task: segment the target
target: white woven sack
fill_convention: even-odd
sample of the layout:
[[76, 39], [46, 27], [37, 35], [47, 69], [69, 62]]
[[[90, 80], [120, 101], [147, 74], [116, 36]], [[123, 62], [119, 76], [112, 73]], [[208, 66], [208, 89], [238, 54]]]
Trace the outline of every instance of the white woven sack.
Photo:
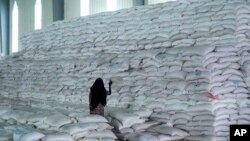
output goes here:
[[184, 48], [183, 55], [184, 56], [188, 56], [201, 55], [205, 55], [213, 51], [215, 48], [214, 46], [198, 46], [196, 47], [188, 48]]
[[28, 127], [17, 127], [14, 132], [13, 136], [13, 140], [16, 141], [31, 141], [43, 139], [45, 136], [45, 135], [36, 131], [35, 130]]
[[192, 120], [192, 116], [190, 114], [182, 113], [176, 113], [172, 115], [171, 118], [172, 120], [181, 119]]
[[196, 141], [223, 141], [227, 140], [227, 137], [221, 137], [207, 136], [191, 136], [186, 138], [189, 140]]
[[127, 111], [123, 112], [125, 111], [115, 111], [117, 112], [110, 113], [110, 116], [120, 121], [122, 125], [126, 126], [127, 125], [131, 123], [129, 122], [132, 122], [136, 120], [139, 120], [140, 117], [139, 116], [134, 114], [135, 113], [128, 113]]
[[11, 140], [13, 136], [13, 134], [11, 130], [7, 130], [3, 128], [0, 128], [0, 141], [2, 141]]
[[229, 68], [238, 70], [239, 68], [240, 70], [241, 66], [240, 64], [235, 62], [236, 63], [230, 63], [232, 64], [228, 66]]
[[101, 141], [97, 138], [92, 138], [86, 137], [82, 139], [78, 139], [78, 141]]
[[136, 131], [143, 131], [149, 128], [158, 124], [160, 123], [156, 121], [151, 121], [149, 122], [148, 122], [136, 124], [133, 125], [132, 128], [133, 129]]
[[21, 137], [20, 140], [21, 141], [29, 141], [40, 140], [44, 138], [46, 136], [44, 134], [37, 132], [30, 132], [32, 133], [28, 133]]
[[231, 87], [217, 86], [219, 87], [215, 86], [217, 87], [213, 87], [211, 90], [212, 93], [217, 94], [224, 94], [229, 93], [235, 90], [235, 87]]
[[224, 120], [220, 120], [214, 121], [213, 126], [216, 126], [214, 127], [219, 126], [225, 126], [223, 125], [227, 126], [231, 123], [228, 122], [230, 121], [226, 119], [222, 119]]
[[237, 89], [234, 90], [233, 93], [236, 94], [237, 97], [240, 98], [248, 98], [249, 96], [249, 90], [245, 88], [241, 87], [237, 87], [236, 85]]
[[124, 128], [118, 131], [122, 132], [120, 133], [133, 133], [135, 131], [131, 128]]
[[164, 109], [165, 108], [165, 104], [163, 102], [159, 102], [158, 100], [158, 102], [152, 101], [148, 102], [146, 102], [146, 107], [150, 109], [159, 108]]
[[75, 141], [76, 140], [77, 140], [84, 137], [88, 135], [90, 131], [85, 131], [81, 132], [75, 133], [71, 135]]
[[211, 111], [212, 107], [210, 104], [197, 104], [192, 106], [191, 106], [186, 110], [191, 111]]
[[190, 121], [186, 119], [175, 119], [177, 120], [173, 120], [174, 125], [185, 124], [186, 124]]
[[135, 111], [134, 110], [134, 114], [135, 114], [142, 118], [147, 117], [149, 117], [152, 113], [153, 111], [149, 109], [145, 108], [140, 108], [142, 109], [139, 109]]
[[234, 109], [221, 108], [215, 111], [214, 112], [215, 116], [226, 115], [236, 114], [238, 112]]
[[250, 122], [250, 120], [239, 119], [237, 122], [237, 124], [249, 124]]
[[124, 127], [120, 121], [116, 119], [112, 119], [111, 122], [112, 120], [112, 127], [113, 125], [116, 129], [121, 130], [125, 128], [130, 128], [128, 127]]
[[60, 127], [60, 130], [68, 133], [71, 135], [77, 133], [86, 131], [98, 129], [99, 127], [97, 123], [76, 123], [74, 124], [70, 124], [62, 125], [64, 126]]
[[6, 112], [1, 115], [1, 118], [7, 120], [11, 118], [15, 119], [16, 120], [21, 123], [26, 123], [26, 122], [28, 118], [28, 117], [32, 115], [32, 113], [30, 112], [19, 110], [11, 110], [7, 112]]
[[133, 133], [131, 134], [126, 137], [128, 141], [159, 141], [157, 137], [149, 133]]
[[58, 140], [63, 141], [74, 141], [72, 137], [68, 134], [64, 133], [55, 133], [57, 134], [53, 134], [47, 135], [45, 141], [60, 141]]
[[0, 116], [5, 113], [11, 111], [11, 108], [6, 107], [4, 106], [0, 106]]
[[210, 75], [209, 72], [196, 70], [195, 72], [188, 73], [186, 77], [187, 82], [188, 81], [191, 81], [199, 79], [208, 79], [209, 80], [210, 79]]
[[102, 141], [117, 141], [115, 139], [105, 138], [103, 138]]
[[81, 123], [91, 123], [104, 122], [108, 122], [107, 119], [106, 120], [103, 116], [97, 115], [87, 115], [89, 116], [81, 117], [77, 118], [78, 122]]
[[173, 42], [178, 40], [185, 39], [189, 36], [188, 35], [183, 33], [177, 33], [172, 35], [171, 35], [169, 40]]
[[219, 126], [215, 126], [214, 129], [215, 132], [223, 131], [224, 132], [229, 132], [229, 126], [227, 125], [221, 125]]
[[182, 79], [183, 81], [184, 77], [185, 79], [186, 73], [182, 71], [173, 71], [175, 72], [170, 72], [166, 74], [165, 78], [168, 79]]
[[192, 61], [194, 60], [190, 61], [185, 61], [183, 65], [183, 68], [190, 68], [201, 67], [202, 66], [202, 62], [203, 61], [199, 60]]
[[189, 104], [183, 103], [178, 103], [180, 104], [177, 103], [175, 104], [166, 104], [166, 105], [165, 109], [170, 110], [187, 110], [189, 108]]
[[208, 91], [208, 88], [209, 84], [205, 82], [199, 82], [201, 83], [197, 82], [192, 82], [194, 83], [190, 83], [186, 86], [185, 90], [193, 92], [206, 91]]
[[214, 74], [211, 78], [210, 81], [211, 83], [222, 82], [228, 79], [229, 79], [229, 77], [233, 74], [219, 75]]
[[250, 105], [249, 107], [243, 107], [239, 109], [239, 113], [243, 115], [244, 114], [250, 114], [250, 107], [249, 109]]
[[158, 137], [160, 141], [176, 141], [184, 139], [186, 137], [178, 136], [171, 136], [162, 134], [161, 133]]
[[217, 47], [216, 47], [215, 51], [220, 52], [220, 51], [223, 52], [234, 52], [239, 50], [235, 47], [233, 46], [219, 46]]
[[222, 69], [226, 68], [231, 65], [231, 63], [212, 63], [207, 66], [207, 68], [211, 69], [209, 70]]
[[187, 47], [191, 46], [196, 42], [192, 39], [183, 39], [175, 41], [172, 43], [172, 46], [178, 48], [183, 47]]
[[162, 134], [173, 136], [179, 136], [184, 137], [188, 136], [188, 133], [182, 130], [172, 127], [171, 127], [164, 125], [160, 125], [158, 126], [157, 126], [153, 128], [152, 129], [152, 130]]
[[149, 117], [153, 118], [151, 117], [158, 118], [164, 118], [170, 120], [170, 113], [164, 112], [156, 112], [152, 113], [153, 114]]
[[227, 103], [223, 103], [219, 102], [218, 103], [214, 103], [212, 106], [212, 111], [216, 111], [218, 109], [223, 108], [227, 106]]
[[90, 134], [85, 137], [94, 138], [106, 138], [117, 139], [116, 135], [111, 131], [110, 130], [107, 130], [103, 131], [93, 131], [89, 133]]
[[45, 121], [43, 122], [46, 124], [50, 125], [50, 126], [59, 128], [60, 127], [63, 125], [68, 124], [72, 122], [70, 118], [69, 117], [64, 115], [60, 113], [51, 113], [51, 115], [48, 115]]
[[187, 82], [186, 84], [186, 81], [172, 81], [168, 83], [167, 86], [168, 89], [177, 89], [184, 90], [186, 86]]
[[114, 128], [115, 127], [113, 127], [107, 123], [97, 123], [98, 129], [98, 131], [106, 130], [110, 130]]
[[162, 61], [161, 66], [161, 67], [164, 66], [181, 66], [183, 63], [183, 61], [175, 59], [171, 60], [168, 60], [166, 59]]
[[[246, 88], [247, 86], [244, 82], [240, 81], [226, 81], [225, 83], [224, 81], [224, 86], [227, 87], [234, 87], [232, 86], [239, 88]], [[237, 90], [237, 89], [236, 88], [236, 90]]]

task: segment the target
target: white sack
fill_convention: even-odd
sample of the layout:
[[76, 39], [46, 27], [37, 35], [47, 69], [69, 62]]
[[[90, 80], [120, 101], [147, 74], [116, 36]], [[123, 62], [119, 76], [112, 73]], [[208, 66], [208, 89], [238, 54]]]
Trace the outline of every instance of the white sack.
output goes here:
[[70, 134], [70, 135], [81, 132], [92, 130], [98, 129], [99, 125], [98, 127], [97, 123], [77, 123], [73, 124], [69, 124], [63, 125], [64, 126], [60, 127], [60, 130]]
[[59, 128], [60, 127], [63, 125], [68, 124], [72, 122], [70, 118], [60, 113], [51, 113], [51, 115], [48, 115], [46, 120], [45, 121], [44, 120], [45, 124], [51, 125], [50, 126]]
[[90, 134], [85, 137], [94, 138], [106, 138], [117, 139], [116, 135], [111, 131], [110, 130], [107, 130], [103, 131], [93, 131], [89, 133]]
[[155, 136], [149, 133], [133, 133], [127, 136], [126, 137], [128, 141], [159, 141], [159, 139]]
[[74, 141], [72, 137], [68, 134], [64, 133], [55, 133], [57, 134], [53, 134], [47, 135], [45, 141]]
[[153, 128], [152, 129], [152, 130], [157, 132], [158, 133], [164, 134], [172, 136], [178, 136], [185, 137], [189, 135], [188, 133], [182, 130], [172, 127], [171, 127], [164, 125], [160, 125], [158, 126], [157, 126]]
[[91, 123], [104, 122], [108, 122], [107, 119], [106, 120], [103, 116], [97, 115], [86, 115], [88, 116], [81, 117], [77, 117], [78, 122], [81, 123]]

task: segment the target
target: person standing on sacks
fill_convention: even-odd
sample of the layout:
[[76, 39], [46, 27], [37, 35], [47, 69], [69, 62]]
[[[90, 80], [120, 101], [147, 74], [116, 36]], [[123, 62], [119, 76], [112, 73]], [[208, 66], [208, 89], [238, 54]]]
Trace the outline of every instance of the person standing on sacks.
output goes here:
[[111, 95], [111, 89], [112, 81], [110, 80], [108, 84], [109, 84], [109, 91], [106, 90], [104, 86], [103, 80], [101, 78], [97, 78], [94, 83], [90, 89], [89, 98], [89, 106], [90, 114], [95, 114], [99, 115], [104, 116], [104, 107], [106, 106], [107, 100], [107, 95]]

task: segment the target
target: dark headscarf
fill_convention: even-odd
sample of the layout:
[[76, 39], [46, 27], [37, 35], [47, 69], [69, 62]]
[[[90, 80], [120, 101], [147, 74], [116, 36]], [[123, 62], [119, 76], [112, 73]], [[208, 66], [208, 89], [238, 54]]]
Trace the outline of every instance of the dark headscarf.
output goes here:
[[104, 86], [103, 80], [101, 78], [97, 78], [96, 80], [90, 89], [91, 89], [91, 104], [92, 108], [98, 107], [97, 106], [99, 103], [103, 105], [104, 106], [106, 106], [106, 102], [107, 92]]

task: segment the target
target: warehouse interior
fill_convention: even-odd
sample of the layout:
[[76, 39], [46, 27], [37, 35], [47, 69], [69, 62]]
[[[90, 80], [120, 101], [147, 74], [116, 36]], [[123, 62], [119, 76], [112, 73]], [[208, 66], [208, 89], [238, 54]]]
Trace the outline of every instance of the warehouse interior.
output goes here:
[[[0, 141], [161, 141], [230, 141], [230, 125], [250, 125], [250, 119], [250, 23], [250, 0], [245, 0], [0, 0], [0, 111]], [[97, 78], [102, 78], [107, 90], [109, 81], [112, 80], [112, 94], [107, 96], [107, 103], [104, 109], [104, 116], [89, 113], [89, 100], [90, 88]]]

